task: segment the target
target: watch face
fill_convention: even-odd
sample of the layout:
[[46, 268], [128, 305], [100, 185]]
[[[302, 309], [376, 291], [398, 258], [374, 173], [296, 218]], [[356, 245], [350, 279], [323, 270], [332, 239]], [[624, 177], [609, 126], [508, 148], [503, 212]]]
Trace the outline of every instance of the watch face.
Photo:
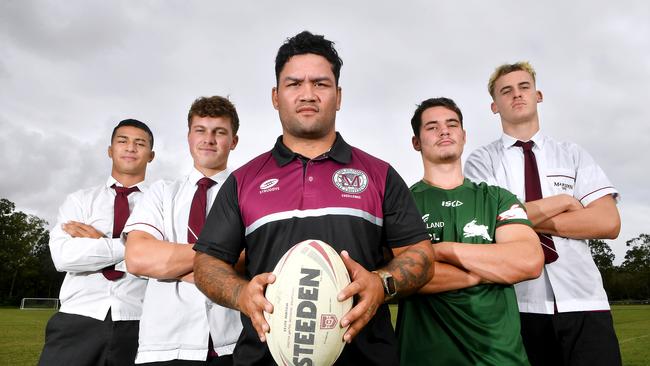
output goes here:
[[388, 290], [387, 296], [388, 295], [390, 295], [391, 296], [396, 294], [395, 282], [393, 277], [391, 276], [393, 275], [388, 275], [385, 279], [386, 286], [386, 290]]

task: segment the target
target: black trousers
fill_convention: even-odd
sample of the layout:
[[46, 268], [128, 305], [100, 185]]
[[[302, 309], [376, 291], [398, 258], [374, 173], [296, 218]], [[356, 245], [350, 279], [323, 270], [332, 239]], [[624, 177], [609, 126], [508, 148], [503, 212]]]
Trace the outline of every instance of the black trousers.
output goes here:
[[217, 357], [207, 361], [201, 361], [179, 360], [174, 360], [158, 362], [139, 364], [138, 366], [233, 366], [233, 360], [232, 355], [226, 355], [224, 356]]
[[139, 321], [118, 321], [112, 322], [110, 310], [105, 320], [101, 321], [93, 318], [72, 314], [58, 312], [49, 320], [46, 328], [45, 345], [39, 361], [39, 365], [46, 366], [64, 365], [69, 366], [91, 366], [102, 365], [113, 366], [134, 365], [138, 344]]
[[580, 366], [584, 365], [595, 366], [601, 365], [616, 366], [622, 364], [618, 340], [614, 330], [611, 312], [607, 311], [586, 311], [549, 314], [520, 313], [522, 339], [532, 366], [544, 366], [548, 365], [561, 366]]

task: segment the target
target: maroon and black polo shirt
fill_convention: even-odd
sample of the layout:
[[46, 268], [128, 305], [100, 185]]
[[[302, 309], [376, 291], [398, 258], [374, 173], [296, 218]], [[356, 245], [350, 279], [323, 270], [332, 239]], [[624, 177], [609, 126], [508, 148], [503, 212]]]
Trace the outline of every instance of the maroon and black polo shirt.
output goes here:
[[[305, 158], [289, 150], [279, 137], [273, 149], [257, 157], [231, 174], [220, 190], [209, 214], [204, 228], [194, 248], [229, 263], [236, 262], [242, 250], [246, 249], [246, 273], [249, 278], [264, 272], [271, 272], [282, 255], [295, 244], [307, 239], [323, 240], [338, 251], [347, 250], [352, 258], [369, 270], [374, 270], [384, 265], [384, 249], [411, 245], [429, 238], [408, 188], [396, 171], [387, 163], [349, 145], [338, 134], [330, 152], [311, 160]], [[397, 347], [388, 309], [385, 304], [351, 344], [346, 346], [336, 365], [397, 365]], [[234, 352], [235, 364], [258, 365], [274, 365], [268, 347], [260, 342], [249, 319], [242, 315], [244, 329]]]

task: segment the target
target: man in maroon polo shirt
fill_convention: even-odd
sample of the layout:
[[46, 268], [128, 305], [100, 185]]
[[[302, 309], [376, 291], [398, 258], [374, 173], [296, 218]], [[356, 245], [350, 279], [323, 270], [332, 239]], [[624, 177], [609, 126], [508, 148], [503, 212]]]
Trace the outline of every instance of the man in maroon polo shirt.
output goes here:
[[[343, 338], [348, 343], [336, 364], [343, 365], [398, 365], [396, 341], [385, 300], [414, 292], [431, 278], [433, 254], [428, 235], [406, 185], [390, 165], [346, 143], [335, 128], [335, 117], [341, 101], [341, 89], [338, 82], [342, 63], [331, 41], [305, 31], [289, 39], [280, 47], [276, 60], [276, 85], [272, 91], [273, 105], [279, 113], [283, 131], [272, 150], [257, 157], [233, 173], [224, 184], [212, 208], [195, 248], [199, 252], [195, 259], [195, 278], [197, 286], [215, 302], [241, 311], [244, 328], [233, 354], [235, 365], [274, 365], [265, 340], [269, 328], [262, 311], [273, 312], [273, 306], [264, 296], [265, 287], [276, 279], [270, 272], [283, 254], [294, 244], [309, 238], [323, 240], [339, 251], [351, 275], [352, 283], [338, 295], [341, 300], [354, 296], [356, 301], [352, 310], [341, 319], [341, 326], [351, 325]], [[246, 277], [238, 276], [232, 266], [245, 248], [246, 252]], [[385, 261], [384, 252], [392, 249], [393, 260]]]

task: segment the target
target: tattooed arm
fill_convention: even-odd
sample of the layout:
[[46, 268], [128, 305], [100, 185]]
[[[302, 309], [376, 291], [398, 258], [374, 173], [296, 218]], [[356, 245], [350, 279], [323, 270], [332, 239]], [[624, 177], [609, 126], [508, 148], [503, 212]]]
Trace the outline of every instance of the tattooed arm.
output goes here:
[[265, 342], [265, 333], [269, 331], [269, 326], [265, 320], [263, 313], [265, 311], [269, 313], [273, 313], [273, 306], [264, 296], [265, 287], [276, 280], [272, 273], [263, 273], [254, 277], [249, 281], [239, 275], [233, 266], [221, 260], [204, 253], [197, 252], [194, 261], [194, 276], [196, 285], [206, 296], [219, 305], [238, 310], [250, 318], [262, 342]]
[[[347, 251], [342, 251], [342, 258], [350, 274], [352, 282], [338, 294], [339, 302], [353, 296], [357, 297], [355, 306], [341, 319], [341, 326], [351, 325], [343, 337], [348, 344], [374, 316], [379, 306], [383, 304], [385, 299], [382, 281], [378, 274], [368, 271], [350, 257]], [[398, 296], [404, 296], [415, 292], [430, 280], [433, 275], [434, 254], [429, 240], [425, 240], [411, 246], [393, 249], [394, 257], [386, 266], [378, 271], [389, 272], [393, 277]]]

